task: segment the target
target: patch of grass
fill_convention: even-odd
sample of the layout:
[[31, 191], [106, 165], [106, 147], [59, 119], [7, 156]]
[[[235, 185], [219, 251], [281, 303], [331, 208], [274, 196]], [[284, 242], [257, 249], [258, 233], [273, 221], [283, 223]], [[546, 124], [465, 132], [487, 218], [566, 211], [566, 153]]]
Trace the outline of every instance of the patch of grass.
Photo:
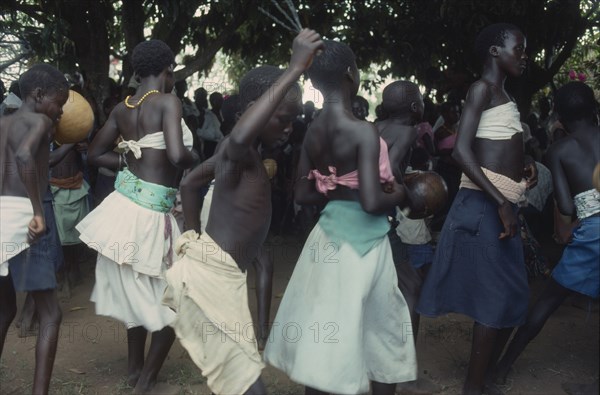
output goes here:
[[65, 380], [56, 377], [51, 380], [50, 387], [51, 393], [57, 395], [74, 395], [85, 394], [89, 392], [85, 389], [89, 389], [89, 385], [87, 383], [85, 378], [73, 379]]
[[175, 384], [183, 386], [202, 384], [204, 380], [200, 372], [197, 367], [193, 364], [187, 363], [181, 363], [173, 366], [168, 370], [163, 373], [167, 376], [167, 381], [171, 384]]

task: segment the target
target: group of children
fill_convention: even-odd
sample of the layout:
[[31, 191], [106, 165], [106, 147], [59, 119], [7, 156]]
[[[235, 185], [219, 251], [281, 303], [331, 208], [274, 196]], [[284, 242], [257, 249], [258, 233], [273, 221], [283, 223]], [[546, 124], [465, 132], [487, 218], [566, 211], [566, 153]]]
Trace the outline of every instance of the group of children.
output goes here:
[[[179, 390], [155, 381], [176, 336], [203, 374], [215, 394], [266, 394], [261, 372], [266, 361], [306, 387], [306, 394], [356, 394], [370, 391], [377, 395], [395, 394], [396, 384], [417, 379], [416, 341], [418, 315], [435, 316], [455, 311], [473, 318], [473, 345], [463, 394], [500, 393], [494, 382], [505, 378], [513, 362], [549, 316], [572, 291], [598, 298], [600, 192], [592, 188], [592, 169], [600, 160], [600, 137], [596, 118], [598, 109], [591, 89], [582, 83], [571, 83], [557, 91], [557, 110], [563, 124], [572, 133], [549, 154], [558, 205], [564, 215], [578, 214], [581, 223], [532, 315], [527, 315], [529, 292], [516, 218], [517, 201], [536, 181], [536, 167], [525, 159], [521, 124], [516, 106], [504, 89], [506, 77], [522, 75], [527, 61], [525, 37], [515, 25], [497, 24], [485, 28], [478, 37], [475, 48], [484, 68], [480, 79], [471, 86], [461, 118], [453, 156], [463, 171], [460, 189], [445, 222], [430, 268], [421, 270], [395, 257], [390, 246], [388, 213], [398, 207], [419, 211], [421, 204], [403, 183], [403, 161], [417, 133], [414, 127], [423, 115], [423, 99], [416, 85], [397, 81], [384, 91], [384, 105], [391, 117], [377, 126], [352, 116], [352, 100], [359, 88], [360, 76], [352, 50], [344, 43], [322, 40], [316, 32], [304, 28], [294, 40], [288, 69], [265, 66], [250, 71], [240, 82], [241, 115], [230, 134], [219, 143], [212, 158], [199, 164], [190, 131], [182, 125], [181, 101], [172, 94], [174, 55], [166, 44], [155, 39], [138, 44], [132, 55], [133, 68], [141, 80], [137, 93], [117, 105], [89, 147], [88, 163], [118, 171], [114, 192], [76, 226], [81, 240], [98, 250], [93, 298], [97, 314], [112, 316], [128, 327], [128, 382], [136, 393], [167, 393]], [[48, 147], [68, 89], [63, 76], [50, 66], [38, 65], [21, 75], [24, 104], [16, 114], [0, 119], [0, 146], [3, 156], [1, 176], [2, 258], [0, 269], [0, 345], [16, 312], [15, 290], [33, 291], [41, 329], [60, 322], [53, 271], [34, 273], [27, 270], [28, 253], [47, 228], [41, 197], [48, 183]], [[263, 357], [259, 354], [247, 298], [246, 269], [263, 254], [271, 217], [270, 181], [259, 151], [285, 143], [302, 108], [298, 79], [305, 71], [326, 101], [306, 133], [300, 155], [294, 194], [297, 204], [325, 206], [306, 242], [283, 297]], [[59, 328], [55, 332], [38, 337], [34, 393], [47, 393]], [[206, 224], [200, 224], [199, 192], [212, 182], [212, 196]], [[181, 235], [171, 212], [179, 186], [187, 231]], [[310, 333], [316, 324], [328, 337], [290, 336], [286, 329]], [[500, 363], [496, 364], [511, 333], [516, 326], [521, 326]], [[145, 352], [146, 333], [153, 332], [149, 351]], [[119, 135], [122, 154], [111, 149]], [[184, 169], [196, 167], [181, 180]]]

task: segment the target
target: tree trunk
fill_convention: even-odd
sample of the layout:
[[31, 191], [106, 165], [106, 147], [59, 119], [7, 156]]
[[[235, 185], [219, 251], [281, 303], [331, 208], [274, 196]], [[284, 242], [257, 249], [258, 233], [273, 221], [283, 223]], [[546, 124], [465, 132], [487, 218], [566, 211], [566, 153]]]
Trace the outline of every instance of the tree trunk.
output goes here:
[[62, 17], [71, 25], [71, 38], [75, 45], [76, 55], [86, 82], [86, 88], [93, 102], [94, 111], [96, 118], [96, 125], [101, 126], [105, 120], [105, 116], [103, 112], [103, 102], [109, 93], [109, 45], [107, 25], [113, 19], [109, 12], [113, 7], [104, 0], [87, 1], [73, 0], [67, 0], [59, 3], [59, 11]]

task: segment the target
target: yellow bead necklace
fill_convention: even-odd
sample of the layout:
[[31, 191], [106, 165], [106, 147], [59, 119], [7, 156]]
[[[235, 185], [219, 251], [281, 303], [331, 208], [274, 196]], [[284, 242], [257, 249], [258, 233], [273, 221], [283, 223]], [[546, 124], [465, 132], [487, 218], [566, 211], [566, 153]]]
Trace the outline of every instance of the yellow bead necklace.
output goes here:
[[130, 100], [131, 96], [127, 96], [125, 99], [124, 103], [127, 108], [133, 109], [140, 106], [145, 99], [150, 95], [156, 93], [161, 93], [157, 90], [150, 90], [143, 95], [135, 105], [129, 103], [129, 98]]

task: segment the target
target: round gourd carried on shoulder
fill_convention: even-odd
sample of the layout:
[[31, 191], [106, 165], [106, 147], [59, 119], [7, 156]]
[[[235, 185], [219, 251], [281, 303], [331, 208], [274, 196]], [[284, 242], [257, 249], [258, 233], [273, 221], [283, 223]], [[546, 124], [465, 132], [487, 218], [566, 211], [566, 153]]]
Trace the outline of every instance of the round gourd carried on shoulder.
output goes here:
[[86, 138], [92, 129], [94, 122], [94, 113], [88, 101], [81, 95], [73, 90], [69, 90], [69, 97], [63, 107], [63, 113], [56, 128], [55, 140], [61, 144], [76, 143], [80, 142]]

